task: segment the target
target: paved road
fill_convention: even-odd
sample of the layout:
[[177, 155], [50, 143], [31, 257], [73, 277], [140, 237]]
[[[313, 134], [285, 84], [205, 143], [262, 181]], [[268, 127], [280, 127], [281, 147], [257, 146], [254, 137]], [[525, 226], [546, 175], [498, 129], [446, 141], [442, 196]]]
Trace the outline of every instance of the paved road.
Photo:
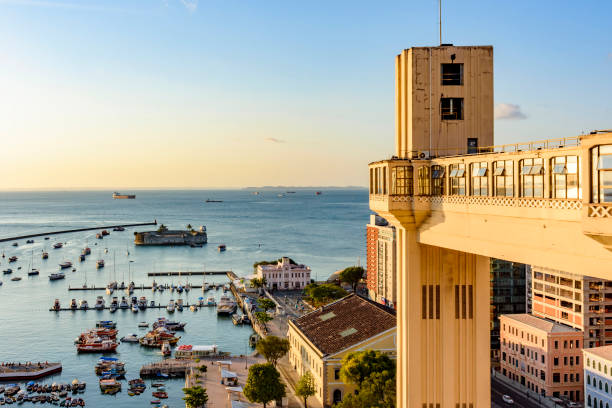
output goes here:
[[[491, 395], [492, 405], [499, 407], [538, 408], [540, 405], [527, 397], [523, 394], [516, 391], [495, 378], [491, 377]], [[502, 397], [505, 393], [514, 399], [514, 405], [509, 405], [502, 401]]]

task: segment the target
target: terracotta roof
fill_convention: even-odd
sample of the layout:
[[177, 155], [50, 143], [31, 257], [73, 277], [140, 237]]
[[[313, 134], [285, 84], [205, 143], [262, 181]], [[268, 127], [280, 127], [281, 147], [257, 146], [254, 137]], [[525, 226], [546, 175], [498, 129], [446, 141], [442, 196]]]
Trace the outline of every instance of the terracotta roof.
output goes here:
[[351, 294], [292, 321], [295, 326], [325, 355], [338, 352], [390, 329], [396, 327], [396, 319], [395, 312], [391, 309], [370, 300], [354, 294]]
[[533, 328], [541, 330], [548, 333], [571, 333], [580, 332], [577, 329], [549, 320], [541, 318], [528, 314], [503, 314], [504, 317], [529, 326]]

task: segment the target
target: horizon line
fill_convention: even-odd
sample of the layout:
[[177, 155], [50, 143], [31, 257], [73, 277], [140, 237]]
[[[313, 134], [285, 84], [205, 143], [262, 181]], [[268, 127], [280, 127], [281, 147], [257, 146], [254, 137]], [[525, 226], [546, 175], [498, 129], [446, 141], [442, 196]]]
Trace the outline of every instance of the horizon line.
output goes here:
[[159, 187], [127, 187], [123, 188], [99, 187], [46, 187], [0, 188], [0, 192], [32, 192], [55, 191], [59, 192], [64, 191], [106, 191], [110, 192], [131, 191], [193, 191], [216, 190], [246, 190], [269, 189], [368, 189], [368, 185], [322, 186], [313, 185], [311, 186], [289, 186], [279, 185], [277, 186], [268, 185], [264, 186], [226, 187], [167, 187], [163, 186]]

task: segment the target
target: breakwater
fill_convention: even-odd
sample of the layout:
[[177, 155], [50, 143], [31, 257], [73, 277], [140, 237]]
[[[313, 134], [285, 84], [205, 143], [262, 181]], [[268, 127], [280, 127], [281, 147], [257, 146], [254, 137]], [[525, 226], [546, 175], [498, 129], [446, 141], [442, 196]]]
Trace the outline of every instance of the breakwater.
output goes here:
[[140, 223], [124, 224], [108, 225], [91, 227], [70, 229], [66, 230], [52, 231], [41, 233], [30, 234], [4, 238], [0, 238], [0, 242], [4, 242], [37, 237], [54, 235], [77, 232], [106, 229], [119, 228], [126, 228], [131, 227], [144, 226], [157, 225], [156, 219], [154, 222]]
[[212, 275], [227, 275], [232, 271], [182, 271], [184, 272], [178, 271], [171, 271], [169, 272], [151, 272], [147, 273], [147, 276], [151, 277], [174, 276], [191, 276]]

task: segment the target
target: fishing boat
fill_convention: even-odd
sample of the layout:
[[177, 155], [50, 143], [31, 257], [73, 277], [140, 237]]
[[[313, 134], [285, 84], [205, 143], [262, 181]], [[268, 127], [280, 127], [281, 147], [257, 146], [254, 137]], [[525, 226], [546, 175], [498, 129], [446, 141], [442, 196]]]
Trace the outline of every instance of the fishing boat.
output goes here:
[[11, 281], [19, 281], [23, 278], [16, 276], [12, 278], [11, 277]]
[[66, 269], [72, 267], [72, 262], [68, 261], [66, 261], [59, 264], [60, 269]]
[[214, 297], [212, 296], [211, 296], [207, 298], [207, 305], [210, 306], [214, 306], [216, 305], [216, 301]]
[[138, 301], [138, 308], [141, 310], [146, 310], [147, 306], [147, 300], [145, 296], [141, 296]]
[[95, 309], [98, 310], [103, 310], [105, 306], [105, 301], [103, 297], [101, 296], [97, 296], [96, 302], [94, 306]]
[[104, 267], [105, 265], [105, 261], [102, 259], [98, 259], [96, 262], [96, 268], [99, 269]]
[[87, 310], [89, 308], [87, 300], [82, 299], [82, 300], [79, 301], [79, 308], [83, 310]]
[[152, 392], [152, 395], [157, 398], [161, 399], [165, 399], [169, 397], [165, 391], [154, 391], [156, 392]]
[[106, 394], [113, 395], [121, 391], [121, 383], [115, 379], [111, 378], [109, 379], [100, 379], [99, 382], [100, 389], [103, 394]]
[[96, 322], [96, 328], [99, 329], [116, 329], [117, 323], [113, 321], [109, 320], [103, 320]]
[[59, 299], [55, 299], [52, 309], [55, 311], [57, 311], [61, 310], [60, 302]]
[[170, 346], [171, 345], [176, 345], [180, 339], [180, 337], [174, 336], [176, 335], [165, 327], [158, 327], [139, 339], [140, 346], [155, 348], [161, 348], [164, 342], [168, 342]]
[[174, 301], [175, 300], [171, 299], [168, 304], [166, 308], [167, 312], [170, 313], [174, 313], [175, 307]]
[[128, 335], [123, 337], [119, 340], [122, 342], [138, 343], [139, 339], [139, 338], [137, 334], [130, 334]]
[[91, 253], [91, 249], [89, 247], [85, 247], [82, 251], [82, 254], [85, 255], [90, 255]]
[[137, 313], [138, 313], [139, 309], [137, 305], [138, 304], [132, 304], [131, 307], [132, 312]]
[[48, 252], [44, 251], [43, 251], [41, 256], [43, 260], [44, 259], [48, 259]]
[[226, 245], [224, 244], [222, 244], [218, 246], [218, 250], [219, 252], [223, 252], [226, 251]]
[[130, 307], [125, 297], [122, 297], [120, 304], [119, 303], [119, 308], [122, 309], [129, 309]]
[[59, 242], [58, 242], [54, 244], [53, 247], [55, 249], [59, 249], [63, 247], [63, 243]]
[[72, 298], [74, 299], [71, 299], [70, 306], [69, 306], [71, 310], [76, 310], [78, 306], [77, 305], [76, 299]]
[[63, 279], [65, 278], [65, 274], [63, 272], [60, 272], [56, 273], [52, 273], [49, 275], [49, 279], [52, 280], [58, 280]]
[[124, 378], [126, 373], [125, 364], [116, 358], [108, 357], [100, 357], [94, 369], [96, 375], [101, 376], [105, 378], [113, 378], [117, 379]]
[[111, 340], [98, 338], [92, 338], [87, 343], [77, 344], [77, 351], [81, 353], [94, 352], [115, 352], [118, 345], [119, 344]]
[[164, 341], [162, 344], [161, 351], [162, 355], [166, 357], [171, 355], [171, 347], [169, 343], [170, 342]]

